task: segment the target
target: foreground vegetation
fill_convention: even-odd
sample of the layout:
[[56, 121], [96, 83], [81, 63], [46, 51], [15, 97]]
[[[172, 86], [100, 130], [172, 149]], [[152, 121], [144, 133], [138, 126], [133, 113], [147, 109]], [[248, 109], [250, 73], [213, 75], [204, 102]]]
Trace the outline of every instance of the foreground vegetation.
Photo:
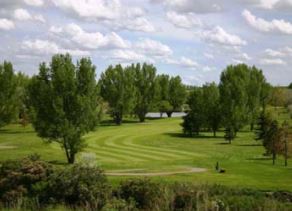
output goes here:
[[235, 189], [217, 185], [194, 185], [187, 183], [164, 184], [155, 182], [148, 179], [131, 179], [125, 180], [113, 187], [108, 182], [106, 177], [99, 168], [90, 166], [87, 164], [81, 164], [59, 169], [54, 168], [47, 163], [39, 160], [38, 156], [33, 155], [21, 160], [7, 161], [3, 163], [0, 168], [0, 207], [8, 209], [21, 210], [59, 209], [66, 210], [72, 209], [83, 210], [194, 210], [288, 210], [292, 208], [292, 194], [283, 192], [264, 192], [247, 189]]
[[[246, 187], [265, 190], [292, 190], [291, 179], [292, 175], [291, 166], [285, 167], [283, 157], [279, 157], [274, 167], [272, 163], [271, 157], [263, 155], [265, 151], [260, 142], [254, 140], [254, 134], [248, 130], [244, 131], [238, 133], [238, 137], [231, 146], [224, 141], [224, 131], [218, 132], [216, 139], [211, 132], [202, 133], [200, 137], [184, 137], [181, 133], [181, 128], [179, 124], [183, 121], [179, 118], [173, 118], [171, 119], [164, 119], [148, 120], [144, 123], [138, 124], [133, 120], [121, 126], [117, 126], [113, 125], [109, 122], [104, 122], [96, 131], [92, 132], [85, 136], [85, 142], [87, 146], [77, 159], [80, 162], [86, 160], [87, 163], [93, 163], [98, 165], [107, 172], [121, 172], [125, 171], [137, 173], [178, 171], [196, 167], [205, 168], [206, 172], [173, 175], [167, 176], [155, 177], [154, 180], [164, 182], [187, 181], [197, 184], [220, 184], [238, 187]], [[1, 160], [20, 158], [32, 153], [36, 153], [40, 154], [42, 158], [54, 164], [66, 165], [66, 158], [57, 144], [48, 144], [39, 138], [30, 126], [24, 128], [19, 125], [11, 125], [2, 129], [0, 135], [0, 140]], [[218, 160], [220, 167], [225, 169], [226, 173], [220, 174], [215, 171], [215, 165]], [[113, 183], [117, 183], [125, 177], [109, 177]], [[287, 118], [288, 114], [284, 109], [281, 109], [280, 119]]]

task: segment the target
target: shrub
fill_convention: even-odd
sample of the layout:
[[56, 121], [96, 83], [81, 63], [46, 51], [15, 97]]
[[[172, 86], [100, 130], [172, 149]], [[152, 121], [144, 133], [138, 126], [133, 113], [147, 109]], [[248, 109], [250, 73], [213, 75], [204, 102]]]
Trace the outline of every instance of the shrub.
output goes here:
[[0, 168], [0, 202], [8, 206], [12, 206], [17, 203], [20, 198], [28, 196], [33, 197], [35, 193], [34, 190], [34, 185], [41, 181], [46, 180], [52, 172], [52, 167], [45, 162], [39, 160], [38, 156], [34, 155], [20, 160], [9, 160], [1, 163]]
[[129, 180], [122, 182], [121, 186], [120, 187], [120, 197], [128, 202], [132, 200], [134, 200], [136, 204], [136, 207], [140, 209], [151, 210], [157, 210], [158, 204], [159, 204], [162, 197], [161, 192], [162, 194], [162, 190], [159, 184], [153, 182], [148, 179], [136, 179], [134, 180]]
[[110, 187], [107, 182], [106, 176], [104, 175], [102, 170], [96, 167], [92, 167], [81, 165], [76, 164], [76, 165], [69, 167], [63, 169], [56, 172], [50, 176], [41, 196], [40, 195], [40, 199], [42, 203], [63, 203], [70, 206], [75, 207], [84, 207], [90, 210], [99, 210], [105, 205], [110, 193]]

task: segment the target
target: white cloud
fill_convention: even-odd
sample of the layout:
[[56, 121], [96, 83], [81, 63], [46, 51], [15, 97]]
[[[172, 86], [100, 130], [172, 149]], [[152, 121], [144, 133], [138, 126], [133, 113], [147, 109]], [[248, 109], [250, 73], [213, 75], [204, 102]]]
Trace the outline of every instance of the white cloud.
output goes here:
[[26, 50], [29, 54], [36, 55], [50, 55], [60, 53], [64, 54], [65, 53], [69, 53], [74, 56], [88, 56], [91, 54], [87, 51], [84, 51], [76, 49], [68, 49], [62, 48], [55, 43], [47, 40], [41, 40], [38, 39], [34, 40], [26, 40], [22, 42], [21, 47], [25, 52]]
[[125, 48], [129, 47], [129, 43], [114, 32], [104, 35], [102, 33], [98, 32], [88, 32], [84, 31], [81, 27], [74, 23], [71, 23], [64, 27], [65, 28], [53, 26], [50, 29], [51, 32], [58, 34], [60, 34], [68, 39], [68, 38], [79, 45], [80, 46], [84, 48], [90, 49], [107, 48]]
[[184, 28], [188, 29], [192, 28], [196, 26], [201, 26], [202, 24], [201, 20], [194, 15], [195, 14], [189, 13], [185, 15], [179, 14], [173, 11], [170, 11], [166, 13], [167, 20], [171, 22], [174, 25], [180, 28]]
[[15, 28], [15, 25], [13, 21], [6, 19], [0, 19], [0, 30], [10, 30]]
[[221, 5], [218, 4], [218, 0], [195, 0], [197, 1], [191, 0], [152, 0], [152, 2], [157, 3], [162, 3], [168, 8], [172, 10], [174, 10], [181, 13], [186, 13], [190, 12], [199, 13], [204, 13], [217, 12], [222, 10]]
[[265, 65], [285, 65], [287, 64], [284, 60], [280, 59], [274, 59], [264, 58], [260, 60], [260, 64]]
[[118, 0], [52, 0], [55, 6], [72, 14], [74, 14], [81, 18], [91, 21], [96, 21], [105, 23], [108, 27], [116, 28], [133, 31], [154, 32], [155, 28], [144, 16], [144, 12], [141, 8], [137, 7], [125, 6]]
[[170, 59], [168, 58], [164, 61], [168, 64], [172, 64], [187, 68], [194, 69], [195, 69], [200, 65], [197, 62], [189, 58], [185, 57], [182, 57], [178, 60], [174, 59]]
[[283, 53], [283, 52], [270, 49], [266, 49], [265, 52], [265, 54], [271, 57], [281, 57], [286, 55]]
[[236, 35], [227, 33], [222, 27], [218, 26], [217, 26], [211, 30], [202, 31], [201, 36], [204, 40], [219, 44], [224, 45], [239, 46], [246, 45], [247, 43], [247, 42]]
[[24, 1], [27, 5], [40, 7], [41, 6], [45, 5], [44, 4], [43, 0], [24, 0]]
[[153, 56], [162, 57], [168, 56], [172, 54], [173, 53], [170, 47], [157, 41], [146, 38], [142, 39], [141, 39], [133, 45], [135, 46], [133, 47], [137, 48], [137, 50], [142, 52], [145, 54]]
[[208, 53], [204, 53], [204, 56], [209, 59], [214, 59], [215, 58], [213, 54]]
[[275, 32], [285, 34], [292, 34], [292, 25], [290, 22], [286, 22], [286, 21], [282, 19], [278, 20], [279, 19], [274, 19], [271, 21], [266, 21], [265, 19], [259, 18], [258, 18], [251, 13], [250, 11], [246, 10], [245, 9], [242, 13], [243, 16], [250, 26], [260, 31], [267, 32]]
[[151, 59], [146, 57], [145, 55], [141, 54], [138, 53], [132, 50], [122, 49], [117, 49], [117, 50], [110, 51], [112, 52], [107, 57], [111, 59], [116, 60], [120, 62], [139, 62], [137, 61], [143, 62], [147, 61], [148, 62], [154, 63], [155, 62]]
[[26, 10], [21, 8], [19, 9], [14, 10], [14, 17], [16, 20], [23, 21], [39, 21], [44, 23], [45, 21], [44, 17], [43, 16], [38, 14], [39, 15], [32, 15]]

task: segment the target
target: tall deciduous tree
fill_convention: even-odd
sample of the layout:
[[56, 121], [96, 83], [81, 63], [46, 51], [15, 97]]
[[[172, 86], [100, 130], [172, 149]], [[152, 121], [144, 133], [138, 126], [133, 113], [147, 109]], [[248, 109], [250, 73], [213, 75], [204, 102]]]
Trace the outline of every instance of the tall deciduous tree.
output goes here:
[[0, 127], [1, 127], [9, 123], [14, 119], [16, 118], [18, 114], [19, 102], [19, 93], [17, 89], [18, 86], [15, 74], [14, 75], [13, 65], [9, 62], [5, 62], [2, 64], [0, 64]]
[[203, 93], [201, 88], [195, 88], [193, 92], [190, 95], [187, 102], [189, 106], [190, 110], [188, 111], [187, 115], [183, 117], [183, 121], [182, 125], [184, 133], [189, 135], [192, 136], [194, 132], [197, 136], [199, 134], [200, 130], [203, 125], [205, 120], [205, 116], [203, 112], [202, 111], [203, 105], [204, 107], [203, 100]]
[[248, 96], [246, 88], [249, 81], [248, 66], [244, 64], [240, 64], [235, 66], [231, 65], [229, 66], [222, 72], [219, 86], [220, 94], [220, 100], [222, 111], [223, 119], [223, 123], [226, 128], [235, 133], [244, 125], [248, 122], [248, 108], [247, 104], [248, 100]]
[[129, 66], [125, 69], [120, 65], [116, 65], [115, 67], [109, 66], [105, 72], [101, 74], [99, 82], [100, 91], [101, 95], [109, 104], [111, 113], [114, 119], [115, 123], [119, 125], [122, 123], [123, 115], [130, 112], [133, 108], [134, 104], [134, 94], [135, 96], [134, 77], [133, 72]]
[[171, 117], [172, 113], [176, 111], [181, 111], [181, 108], [184, 102], [185, 102], [186, 94], [186, 89], [184, 85], [183, 85], [180, 77], [178, 76], [174, 77], [172, 77], [169, 82], [169, 102], [173, 109], [172, 111], [167, 112], [168, 117]]
[[211, 83], [209, 84], [205, 84], [202, 89], [203, 93], [203, 101], [202, 112], [204, 113], [205, 119], [205, 126], [208, 128], [212, 129], [214, 137], [215, 135], [216, 137], [216, 132], [219, 128], [221, 121], [222, 118], [220, 104], [220, 95], [218, 87], [215, 83]]
[[156, 75], [156, 68], [152, 65], [151, 65], [144, 63], [143, 65], [137, 64], [133, 67], [135, 71], [134, 77], [136, 90], [135, 105], [135, 111], [141, 123], [145, 121], [145, 117], [151, 107], [152, 106], [153, 106], [155, 102], [154, 102], [157, 90], [156, 81], [155, 83]]
[[98, 119], [97, 90], [95, 75], [95, 68], [91, 63], [90, 59], [84, 58], [79, 61], [76, 67], [72, 62], [71, 56], [67, 54], [65, 55], [57, 55], [53, 56], [49, 67], [44, 63], [40, 64], [38, 75], [33, 77], [29, 87], [30, 102], [33, 109], [33, 125], [39, 136], [48, 140], [60, 143], [66, 154], [68, 163], [74, 163], [76, 154], [85, 146], [82, 136], [86, 133], [94, 129], [97, 123]]

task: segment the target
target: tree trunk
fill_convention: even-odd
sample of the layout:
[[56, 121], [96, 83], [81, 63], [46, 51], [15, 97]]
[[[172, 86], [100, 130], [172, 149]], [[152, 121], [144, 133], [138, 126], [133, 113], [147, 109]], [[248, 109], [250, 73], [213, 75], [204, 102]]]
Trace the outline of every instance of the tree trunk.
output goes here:
[[163, 112], [160, 112], [160, 118], [164, 117], [163, 116]]
[[140, 113], [138, 116], [140, 121], [140, 122], [144, 122], [145, 120], [145, 114]]
[[117, 125], [121, 125], [122, 121], [122, 115], [119, 113], [115, 113], [114, 116], [114, 120]]
[[274, 152], [272, 153], [273, 165], [275, 165], [276, 155]]
[[213, 130], [213, 137], [216, 137], [216, 130]]
[[170, 112], [166, 112], [169, 119], [170, 118], [172, 117], [172, 113], [173, 113], [171, 110]]
[[254, 125], [253, 121], [250, 125], [250, 130], [253, 131], [254, 129]]

